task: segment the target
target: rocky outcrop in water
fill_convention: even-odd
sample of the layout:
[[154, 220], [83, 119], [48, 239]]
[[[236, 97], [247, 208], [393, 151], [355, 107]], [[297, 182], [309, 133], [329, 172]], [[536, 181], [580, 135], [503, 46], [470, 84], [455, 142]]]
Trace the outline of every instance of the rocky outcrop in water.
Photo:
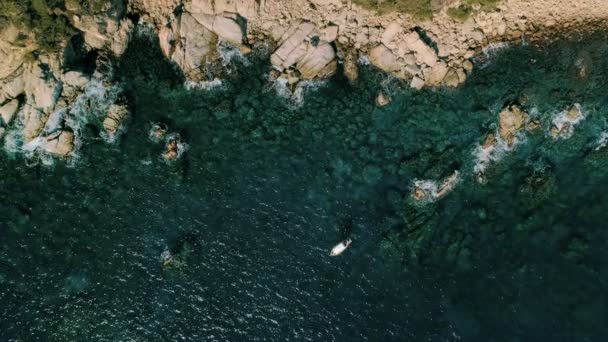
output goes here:
[[514, 143], [515, 135], [525, 127], [526, 119], [528, 118], [528, 114], [524, 111], [517, 105], [512, 105], [503, 109], [499, 114], [499, 135], [506, 143], [508, 147], [512, 147]]

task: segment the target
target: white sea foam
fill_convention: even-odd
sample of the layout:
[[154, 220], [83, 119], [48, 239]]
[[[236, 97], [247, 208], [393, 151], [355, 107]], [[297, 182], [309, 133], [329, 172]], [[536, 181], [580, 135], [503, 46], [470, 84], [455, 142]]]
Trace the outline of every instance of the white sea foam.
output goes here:
[[600, 136], [596, 144], [596, 146], [594, 150], [597, 151], [606, 147], [607, 145], [608, 147], [608, 132], [606, 131], [602, 131], [604, 132], [601, 132]]
[[[433, 202], [442, 198], [452, 191], [460, 181], [460, 171], [454, 171], [454, 173], [445, 179], [440, 183], [436, 181], [432, 180], [419, 180], [415, 179], [413, 183], [414, 187], [413, 196], [416, 201], [423, 204]], [[416, 198], [416, 191], [421, 191], [423, 195], [419, 198]]]
[[479, 62], [480, 68], [484, 68], [489, 65], [492, 59], [496, 57], [505, 49], [510, 45], [504, 42], [500, 42], [498, 43], [491, 43], [487, 46], [482, 49], [482, 54], [474, 58], [475, 60]]
[[85, 125], [90, 122], [98, 124], [103, 121], [108, 109], [117, 99], [120, 89], [116, 86], [105, 86], [102, 80], [92, 79], [78, 96], [68, 107], [58, 109], [51, 113], [42, 129], [41, 135], [29, 142], [24, 144], [23, 130], [24, 126], [24, 119], [23, 108], [17, 115], [17, 119], [8, 132], [4, 140], [5, 151], [11, 154], [23, 154], [29, 165], [39, 164], [50, 165], [54, 164], [55, 157], [45, 152], [43, 148], [44, 136], [65, 128], [71, 129], [74, 133], [74, 148], [68, 165], [74, 166], [79, 157], [78, 153], [82, 145], [81, 132]]
[[[580, 104], [577, 103], [573, 105], [575, 109], [581, 113], [574, 118], [570, 118], [568, 115], [570, 108], [564, 110], [559, 112], [553, 116], [552, 120], [552, 124], [547, 133], [547, 135], [555, 139], [566, 139], [570, 138], [573, 134], [576, 126], [585, 119], [586, 115], [582, 108]], [[552, 130], [556, 131], [557, 133], [552, 132]]]
[[361, 65], [369, 65], [370, 63], [369, 57], [366, 55], [361, 55], [358, 60], [358, 63]]
[[[224, 68], [236, 61], [243, 63], [243, 65], [248, 66], [251, 64], [247, 57], [243, 54], [239, 48], [234, 46], [229, 43], [224, 41], [219, 41], [217, 47], [217, 51], [218, 51], [221, 63]], [[229, 68], [225, 70], [230, 71]]]
[[184, 87], [188, 90], [198, 89], [203, 90], [209, 90], [223, 87], [223, 81], [220, 79], [216, 78], [210, 81], [201, 81], [197, 82], [193, 81], [187, 81], [184, 83]]
[[512, 146], [509, 146], [506, 141], [501, 138], [497, 129], [494, 133], [497, 142], [484, 148], [482, 144], [478, 144], [474, 149], [473, 154], [475, 157], [474, 173], [479, 176], [483, 175], [489, 166], [500, 161], [500, 160], [517, 146], [526, 142], [526, 137], [522, 129], [514, 138]]
[[314, 90], [326, 84], [328, 82], [325, 80], [311, 80], [301, 81], [297, 83], [296, 87], [292, 92], [289, 87], [288, 80], [284, 78], [279, 78], [273, 82], [274, 88], [277, 95], [289, 101], [290, 107], [294, 109], [301, 107], [304, 103], [304, 97], [305, 93], [309, 90]]

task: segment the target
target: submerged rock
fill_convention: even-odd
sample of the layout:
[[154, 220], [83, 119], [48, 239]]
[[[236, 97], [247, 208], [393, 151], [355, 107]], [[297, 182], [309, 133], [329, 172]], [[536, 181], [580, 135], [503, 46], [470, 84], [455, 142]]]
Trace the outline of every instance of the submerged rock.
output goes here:
[[168, 130], [167, 126], [165, 124], [159, 123], [154, 123], [151, 128], [149, 132], [149, 138], [154, 142], [158, 142], [162, 140], [166, 137]]

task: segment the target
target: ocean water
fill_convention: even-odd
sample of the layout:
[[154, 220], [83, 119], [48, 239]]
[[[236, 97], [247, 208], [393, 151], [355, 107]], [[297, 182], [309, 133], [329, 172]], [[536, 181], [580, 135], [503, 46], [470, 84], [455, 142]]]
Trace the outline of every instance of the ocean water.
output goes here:
[[[14, 150], [0, 152], [0, 341], [602, 341], [608, 339], [608, 172], [608, 150], [604, 148], [608, 129], [608, 40], [601, 34], [536, 46], [515, 46], [485, 53], [462, 88], [412, 91], [405, 84], [363, 65], [360, 80], [352, 85], [341, 76], [304, 86], [296, 97], [286, 96], [284, 88], [268, 80], [268, 55], [263, 52], [245, 58], [231, 53], [222, 82], [184, 86], [184, 79], [162, 58], [155, 41], [139, 35], [115, 68], [114, 75], [132, 111], [123, 134], [112, 144], [100, 137], [94, 119], [83, 128], [76, 162], [35, 163]], [[542, 126], [518, 137], [515, 147], [500, 151], [484, 166], [486, 181], [480, 184], [474, 171], [480, 166], [479, 147], [487, 133], [495, 131], [501, 107], [518, 101]], [[180, 162], [166, 163], [159, 158], [164, 146], [147, 138], [152, 122], [161, 122], [186, 140], [189, 148]], [[440, 181], [458, 169], [461, 179], [452, 192], [440, 200], [420, 205], [411, 199], [415, 180]], [[580, 103], [584, 116], [568, 137], [554, 139], [549, 128], [573, 103]], [[327, 256], [332, 246], [349, 235], [353, 245], [337, 258]], [[392, 104], [376, 109], [373, 99], [381, 89], [392, 96]], [[587, 78], [576, 77], [582, 62], [586, 63]], [[163, 262], [171, 255], [173, 262], [165, 267]]]

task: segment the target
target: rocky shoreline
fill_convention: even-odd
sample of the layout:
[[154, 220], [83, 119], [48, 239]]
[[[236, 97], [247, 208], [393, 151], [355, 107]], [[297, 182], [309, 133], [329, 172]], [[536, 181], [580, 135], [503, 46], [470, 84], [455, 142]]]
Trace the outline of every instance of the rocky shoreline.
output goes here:
[[[91, 86], [111, 89], [111, 63], [124, 53], [137, 24], [146, 24], [157, 34], [163, 55], [178, 66], [190, 82], [210, 81], [221, 77], [222, 70], [218, 48], [219, 44], [230, 44], [247, 55], [257, 43], [272, 46], [273, 79], [281, 78], [292, 87], [302, 80], [326, 79], [338, 71], [341, 62], [346, 76], [354, 82], [358, 76], [358, 66], [361, 60], [367, 60], [376, 67], [408, 82], [412, 88], [435, 87], [455, 87], [463, 83], [475, 67], [471, 59], [493, 44], [516, 42], [538, 42], [566, 35], [607, 29], [608, 5], [596, 0], [585, 0], [573, 5], [561, 0], [538, 0], [532, 5], [520, 0], [505, 0], [492, 10], [475, 7], [475, 13], [462, 22], [448, 17], [447, 10], [459, 5], [460, 1], [443, 1], [440, 9], [431, 20], [419, 21], [406, 14], [395, 13], [380, 15], [343, 0], [298, 0], [289, 2], [274, 0], [196, 0], [182, 2], [175, 0], [135, 0], [125, 3], [118, 1], [108, 2], [96, 13], [86, 13], [76, 4], [68, 2], [62, 12], [78, 32], [69, 40], [60, 42], [56, 52], [40, 52], [33, 35], [11, 24], [0, 31], [0, 114], [0, 138], [9, 127], [17, 127], [25, 150], [68, 157], [74, 151], [80, 128], [69, 117], [81, 115], [83, 102], [91, 108], [90, 98], [96, 96]], [[127, 105], [121, 102], [119, 93], [113, 92], [102, 105], [96, 103], [94, 114], [88, 121], [98, 127], [108, 142], [115, 139], [128, 116]], [[583, 78], [590, 62], [581, 54], [579, 72]], [[84, 59], [92, 59], [88, 70], [73, 66]], [[391, 97], [379, 93], [377, 105], [386, 105]]]

